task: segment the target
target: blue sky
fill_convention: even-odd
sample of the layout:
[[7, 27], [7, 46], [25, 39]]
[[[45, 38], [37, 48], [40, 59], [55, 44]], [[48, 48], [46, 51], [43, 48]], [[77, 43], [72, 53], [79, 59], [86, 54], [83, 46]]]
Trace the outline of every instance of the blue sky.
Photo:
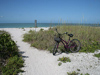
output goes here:
[[66, 23], [100, 23], [100, 0], [0, 0], [0, 23], [34, 23], [35, 18], [36, 19], [38, 23], [57, 23], [61, 22]]

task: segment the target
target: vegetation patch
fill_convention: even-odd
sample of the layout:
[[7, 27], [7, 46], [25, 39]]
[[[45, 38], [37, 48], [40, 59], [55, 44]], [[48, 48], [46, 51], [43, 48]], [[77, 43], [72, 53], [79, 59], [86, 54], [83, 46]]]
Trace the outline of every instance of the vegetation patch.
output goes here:
[[72, 61], [68, 58], [70, 57], [66, 57], [62, 56], [64, 57], [58, 59], [58, 61], [60, 61], [58, 64], [58, 66], [61, 66], [62, 65], [62, 61], [63, 63], [70, 62]]
[[[100, 35], [100, 28], [98, 27], [82, 26], [73, 26], [69, 25], [69, 26], [64, 25], [62, 26], [58, 26], [56, 27], [59, 33], [69, 32], [67, 33], [71, 34], [70, 33], [74, 35], [71, 39], [76, 39], [80, 40], [81, 44], [81, 48], [80, 52], [87, 52], [85, 53], [89, 52], [93, 52], [92, 53], [96, 50], [100, 49], [100, 37], [99, 39]], [[54, 38], [54, 36], [57, 36], [57, 34], [55, 30], [55, 27], [51, 28], [50, 29], [45, 31], [45, 30], [42, 29], [38, 32], [37, 32], [30, 30], [29, 33], [24, 34], [24, 38], [23, 41], [28, 42], [32, 45], [31, 46], [35, 47], [39, 49], [46, 50], [50, 50], [48, 51], [52, 52], [52, 48], [53, 48], [55, 43]], [[63, 39], [67, 41], [69, 38], [66, 34], [65, 36], [64, 34]], [[62, 44], [59, 45], [63, 52], [64, 49]]]
[[24, 39], [22, 40], [28, 42], [32, 45], [31, 46], [35, 47], [39, 49], [42, 49], [47, 50], [45, 49], [51, 50], [54, 46], [53, 47], [54, 43], [53, 39], [54, 37], [54, 29], [50, 29], [47, 31], [42, 30], [44, 29], [40, 29], [40, 31], [38, 32], [30, 30], [29, 33], [24, 34]]
[[74, 71], [72, 72], [67, 72], [68, 75], [78, 75], [79, 73]]
[[63, 64], [60, 62], [59, 61], [58, 66], [61, 66]]
[[15, 43], [11, 38], [10, 34], [4, 31], [0, 31], [0, 75], [16, 75], [20, 72], [22, 72], [24, 71], [19, 68], [23, 67], [23, 64], [24, 62], [20, 56], [19, 52], [18, 54], [18, 49]]
[[89, 53], [87, 52], [91, 53], [90, 52], [94, 53], [96, 50], [100, 49], [100, 43], [98, 41], [94, 40], [90, 41], [89, 40], [90, 44], [86, 43], [83, 43], [86, 45], [83, 47], [82, 48], [80, 51], [80, 52], [84, 52]]
[[64, 63], [68, 62], [72, 62], [71, 61], [69, 57], [64, 57], [63, 55], [63, 57], [58, 59], [58, 61], [60, 61]]
[[94, 54], [95, 57], [100, 58], [100, 53], [96, 54]]
[[82, 74], [81, 72], [81, 74], [77, 72], [73, 71], [74, 72], [67, 72], [68, 75], [91, 75], [87, 73], [86, 74]]
[[16, 54], [16, 56], [12, 57], [9, 58], [7, 62], [8, 62], [6, 66], [2, 67], [2, 74], [5, 75], [17, 75], [17, 73], [21, 72], [25, 72], [19, 68], [23, 67], [23, 64], [24, 62], [20, 56], [19, 58]]

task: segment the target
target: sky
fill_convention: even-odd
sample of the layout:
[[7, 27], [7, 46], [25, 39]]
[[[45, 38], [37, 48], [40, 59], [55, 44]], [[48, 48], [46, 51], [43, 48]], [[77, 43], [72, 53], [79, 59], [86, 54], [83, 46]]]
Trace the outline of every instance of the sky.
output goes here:
[[0, 0], [0, 23], [34, 23], [34, 20], [37, 20], [38, 23], [99, 23], [100, 25], [100, 0]]

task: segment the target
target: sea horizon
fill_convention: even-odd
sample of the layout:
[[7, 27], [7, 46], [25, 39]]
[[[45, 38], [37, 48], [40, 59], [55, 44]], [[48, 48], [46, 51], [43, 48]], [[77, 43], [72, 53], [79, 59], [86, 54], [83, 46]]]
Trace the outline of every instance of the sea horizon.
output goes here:
[[[56, 26], [67, 25], [65, 26], [70, 25], [75, 25], [75, 26], [79, 25], [83, 26], [81, 25], [86, 26], [93, 26], [100, 27], [100, 24], [92, 23], [37, 23], [37, 27], [55, 27]], [[35, 23], [0, 23], [0, 28], [26, 28], [35, 27]]]

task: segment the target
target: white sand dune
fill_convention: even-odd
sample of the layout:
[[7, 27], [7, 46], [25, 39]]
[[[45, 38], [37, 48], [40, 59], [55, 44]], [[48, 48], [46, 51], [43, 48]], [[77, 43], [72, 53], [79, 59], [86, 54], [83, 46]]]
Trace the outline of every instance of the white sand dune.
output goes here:
[[[37, 49], [29, 46], [31, 45], [22, 41], [23, 39], [23, 34], [28, 32], [30, 29], [33, 30], [39, 31], [41, 28], [23, 28], [25, 29], [19, 28], [1, 28], [0, 30], [4, 30], [10, 33], [12, 37], [12, 38], [16, 43], [17, 44], [20, 51], [21, 54], [22, 52], [22, 56], [25, 61], [24, 65], [26, 66], [22, 68], [25, 72], [21, 74], [24, 75], [67, 75], [67, 72], [71, 72], [74, 71], [85, 74], [85, 73], [89, 73], [91, 75], [100, 75], [100, 60], [97, 60], [99, 59], [93, 56], [95, 54], [93, 53], [87, 53], [89, 54], [83, 53], [68, 53], [70, 54], [63, 53], [57, 56], [53, 56], [52, 54], [47, 51], [41, 50], [39, 50]], [[63, 62], [61, 66], [58, 66], [59, 61], [57, 61], [59, 57], [64, 57], [62, 56], [69, 57], [71, 60], [71, 62], [64, 63]], [[49, 28], [43, 28], [43, 29], [47, 30]], [[80, 69], [80, 71], [77, 71], [77, 69]], [[99, 52], [100, 54], [100, 50], [98, 52], [94, 52], [97, 53]]]

